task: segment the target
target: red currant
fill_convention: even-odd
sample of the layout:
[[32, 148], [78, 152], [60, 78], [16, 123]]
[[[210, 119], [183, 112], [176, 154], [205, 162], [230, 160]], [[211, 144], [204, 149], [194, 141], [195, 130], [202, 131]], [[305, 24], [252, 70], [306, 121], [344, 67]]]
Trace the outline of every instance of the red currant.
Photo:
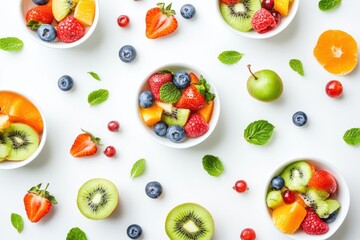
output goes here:
[[110, 121], [107, 126], [109, 131], [114, 132], [115, 132], [119, 131], [120, 125], [118, 121], [112, 120], [114, 121]]
[[238, 192], [244, 192], [248, 190], [248, 187], [246, 181], [242, 180], [237, 180], [239, 181], [236, 181], [233, 187], [234, 190]]
[[276, 26], [278, 26], [281, 22], [282, 17], [280, 13], [279, 12], [275, 10], [271, 10], [270, 12], [273, 17], [274, 17], [276, 22]]
[[270, 11], [271, 10], [274, 8], [274, 0], [262, 0], [262, 7], [265, 8], [265, 9]]
[[284, 202], [287, 204], [291, 204], [291, 203], [295, 202], [296, 198], [296, 194], [293, 191], [289, 190], [285, 190], [282, 194]]
[[334, 98], [338, 97], [342, 94], [343, 88], [342, 84], [338, 81], [336, 80], [332, 80], [328, 82], [325, 88], [326, 94], [330, 97]]
[[251, 228], [246, 228], [244, 229], [243, 229], [240, 235], [241, 240], [252, 240], [256, 239], [256, 235], [255, 231]]
[[117, 22], [120, 27], [127, 27], [130, 21], [129, 17], [126, 15], [121, 15], [117, 18]]
[[116, 151], [115, 147], [111, 146], [108, 146], [108, 148], [107, 146], [103, 152], [107, 157], [111, 157], [115, 156], [116, 152]]

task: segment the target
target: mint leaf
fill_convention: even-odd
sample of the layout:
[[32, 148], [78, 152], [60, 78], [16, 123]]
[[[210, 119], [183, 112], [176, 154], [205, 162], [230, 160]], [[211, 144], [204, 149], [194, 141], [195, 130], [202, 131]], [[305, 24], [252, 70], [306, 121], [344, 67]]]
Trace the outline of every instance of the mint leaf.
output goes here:
[[0, 38], [0, 49], [6, 51], [11, 51], [13, 52], [21, 50], [24, 44], [23, 45], [23, 41], [15, 37], [7, 37], [5, 38]]
[[94, 72], [91, 71], [87, 73], [89, 74], [96, 80], [100, 81], [101, 80], [98, 74]]
[[339, 6], [340, 5], [342, 0], [320, 0], [318, 4], [319, 9], [323, 11], [328, 11], [333, 9]]
[[98, 105], [104, 102], [108, 99], [109, 93], [109, 91], [105, 89], [101, 89], [91, 92], [88, 96], [88, 103], [92, 106]]
[[14, 227], [18, 232], [19, 233], [21, 233], [24, 227], [24, 223], [22, 218], [19, 214], [13, 213], [11, 215], [11, 222]]
[[292, 69], [293, 70], [298, 73], [302, 76], [304, 76], [304, 72], [302, 62], [300, 60], [296, 59], [292, 59], [289, 61], [289, 65]]
[[210, 155], [205, 155], [202, 159], [202, 163], [204, 170], [208, 172], [209, 175], [217, 177], [221, 175], [224, 169], [224, 168], [220, 159], [217, 157]]
[[225, 64], [234, 64], [236, 63], [242, 58], [243, 54], [233, 50], [228, 50], [230, 51], [224, 51], [218, 55], [218, 59], [221, 60], [219, 61]]
[[258, 120], [249, 124], [245, 130], [244, 131], [244, 137], [246, 141], [252, 144], [258, 145], [262, 145], [266, 144], [271, 137], [273, 133], [275, 127], [272, 124], [265, 120]]
[[360, 128], [352, 128], [348, 130], [344, 133], [343, 139], [347, 144], [355, 146], [360, 144]]
[[145, 170], [145, 159], [143, 158], [141, 159], [140, 159], [133, 164], [130, 175], [131, 178], [137, 177], [143, 174]]
[[178, 101], [180, 99], [181, 95], [182, 94], [180, 89], [175, 86], [172, 82], [168, 82], [164, 84], [163, 84], [160, 89], [160, 99], [165, 102], [168, 103], [174, 103]]
[[70, 230], [67, 235], [66, 240], [87, 240], [87, 238], [85, 234], [80, 228], [76, 227], [71, 229]]

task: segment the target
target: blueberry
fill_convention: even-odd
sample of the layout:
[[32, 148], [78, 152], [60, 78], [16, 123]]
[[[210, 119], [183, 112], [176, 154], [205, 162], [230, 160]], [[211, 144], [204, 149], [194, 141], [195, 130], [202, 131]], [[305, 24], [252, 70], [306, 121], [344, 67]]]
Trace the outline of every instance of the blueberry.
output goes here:
[[166, 134], [166, 133], [168, 126], [165, 122], [160, 121], [156, 123], [153, 127], [153, 129], [156, 135], [161, 136], [165, 136]]
[[181, 15], [186, 19], [190, 19], [193, 18], [196, 12], [196, 10], [194, 6], [190, 4], [186, 4], [182, 6], [180, 10]]
[[146, 184], [145, 191], [148, 197], [155, 199], [159, 197], [162, 193], [162, 187], [160, 183], [156, 181], [152, 181]]
[[302, 126], [306, 124], [307, 122], [307, 117], [305, 113], [301, 111], [297, 111], [299, 112], [294, 113], [292, 117], [292, 119], [293, 123], [297, 126]]
[[173, 81], [174, 85], [180, 89], [183, 89], [189, 86], [190, 84], [190, 77], [188, 73], [184, 71], [178, 71], [175, 75]]
[[283, 188], [285, 183], [283, 178], [281, 176], [277, 176], [275, 177], [271, 180], [271, 184], [272, 188], [273, 188], [277, 190], [281, 190]]
[[73, 80], [70, 76], [66, 75], [64, 75], [60, 77], [58, 81], [58, 87], [63, 91], [67, 91], [71, 90], [74, 84]]
[[57, 33], [55, 29], [52, 25], [48, 24], [41, 24], [37, 31], [37, 33], [40, 39], [47, 42], [52, 42], [56, 39]]
[[32, 0], [34, 4], [39, 5], [44, 5], [48, 3], [50, 1], [48, 0]]
[[144, 91], [140, 93], [139, 98], [139, 103], [141, 107], [146, 108], [151, 107], [153, 104], [155, 100], [154, 96], [151, 91], [147, 91], [149, 90], [145, 91]]
[[337, 210], [333, 212], [326, 218], [322, 218], [323, 221], [327, 223], [331, 223], [335, 221], [337, 217], [338, 213], [338, 210]]
[[124, 45], [124, 46], [120, 48], [119, 52], [119, 56], [122, 61], [126, 63], [129, 63], [135, 60], [137, 54], [135, 48], [133, 46], [129, 45]]
[[142, 229], [139, 225], [135, 224], [130, 225], [127, 229], [127, 233], [128, 237], [132, 239], [136, 239], [140, 238], [140, 237], [142, 233]]
[[172, 125], [168, 127], [166, 134], [168, 139], [173, 142], [178, 143], [183, 141], [185, 137], [185, 129], [178, 125]]

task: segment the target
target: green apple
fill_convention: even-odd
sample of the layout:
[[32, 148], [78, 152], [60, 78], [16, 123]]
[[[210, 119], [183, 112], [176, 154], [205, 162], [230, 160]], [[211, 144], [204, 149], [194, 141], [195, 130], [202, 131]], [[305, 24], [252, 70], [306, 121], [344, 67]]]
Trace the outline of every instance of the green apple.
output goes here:
[[272, 101], [278, 98], [282, 94], [283, 88], [283, 83], [281, 79], [277, 73], [271, 70], [267, 69], [261, 70], [253, 73], [250, 68], [251, 65], [249, 63], [248, 68], [251, 74], [247, 81], [247, 89], [250, 95], [256, 99], [267, 102]]

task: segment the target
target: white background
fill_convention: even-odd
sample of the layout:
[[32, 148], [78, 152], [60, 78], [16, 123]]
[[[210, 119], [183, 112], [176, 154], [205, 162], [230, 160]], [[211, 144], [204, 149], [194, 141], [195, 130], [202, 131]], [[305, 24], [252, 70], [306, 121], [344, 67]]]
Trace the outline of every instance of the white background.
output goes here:
[[[145, 240], [167, 239], [164, 229], [165, 217], [172, 208], [183, 202], [197, 202], [211, 211], [216, 227], [213, 240], [237, 240], [242, 229], [248, 227], [254, 228], [259, 239], [287, 239], [275, 228], [267, 217], [264, 205], [264, 189], [271, 170], [281, 163], [290, 159], [308, 157], [322, 160], [333, 164], [345, 175], [350, 189], [351, 197], [350, 211], [344, 223], [332, 239], [357, 239], [360, 235], [359, 221], [360, 211], [359, 173], [360, 148], [346, 145], [341, 138], [347, 129], [360, 126], [359, 102], [360, 76], [358, 68], [347, 76], [337, 76], [327, 73], [317, 62], [312, 53], [319, 34], [328, 29], [341, 29], [348, 32], [359, 42], [360, 30], [358, 26], [360, 1], [343, 1], [340, 8], [328, 13], [321, 12], [317, 6], [317, 1], [301, 1], [298, 13], [290, 26], [277, 36], [266, 40], [252, 40], [236, 35], [224, 26], [218, 17], [215, 1], [173, 1], [173, 7], [178, 13], [179, 27], [175, 34], [162, 39], [150, 40], [145, 37], [145, 13], [158, 1], [143, 0], [101, 1], [99, 24], [93, 36], [84, 44], [73, 49], [59, 50], [46, 48], [33, 41], [25, 31], [19, 1], [2, 1], [0, 37], [13, 36], [21, 38], [25, 44], [23, 49], [18, 53], [0, 52], [0, 88], [14, 90], [25, 93], [38, 102], [45, 114], [48, 128], [48, 140], [40, 156], [27, 166], [14, 170], [3, 170], [0, 174], [1, 197], [0, 202], [0, 239], [65, 239], [68, 231], [73, 227], [80, 227], [91, 240], [105, 239], [109, 240], [126, 239], [126, 227], [135, 222], [143, 227]], [[154, 142], [139, 128], [136, 112], [137, 90], [140, 83], [152, 70], [162, 65], [175, 62], [183, 62], [204, 70], [217, 87], [221, 101], [221, 115], [217, 127], [208, 140], [193, 148], [184, 150], [169, 149]], [[78, 188], [87, 180], [96, 177], [103, 177], [113, 181], [119, 189], [120, 203], [115, 213], [106, 220], [96, 221], [87, 219], [77, 210], [76, 199]], [[284, 80], [284, 93], [278, 101], [270, 103], [260, 102], [250, 97], [246, 89], [246, 81], [249, 75], [246, 66], [250, 62], [254, 71], [266, 68], [274, 69]], [[47, 216], [38, 223], [32, 223], [27, 220], [22, 200], [28, 188], [41, 183], [50, 183], [49, 190], [56, 198], [58, 203]], [[115, 145], [118, 151], [117, 157], [113, 159], [105, 157], [100, 151], [96, 157], [75, 159], [68, 153], [75, 138], [80, 132], [81, 127], [102, 138], [103, 145]], [[267, 146], [250, 145], [243, 139], [243, 130], [250, 122], [264, 118], [275, 125], [275, 133]], [[209, 176], [202, 168], [201, 159], [206, 154], [217, 155], [222, 161], [226, 170], [217, 178]], [[110, 97], [105, 103], [91, 108], [86, 101], [89, 92], [104, 87], [110, 91]], [[224, 65], [218, 61], [217, 55], [224, 50], [237, 50], [245, 55], [236, 65]], [[131, 44], [137, 49], [138, 57], [132, 64], [125, 64], [118, 59], [118, 51], [124, 44]], [[333, 79], [341, 80], [344, 88], [343, 98], [338, 99], [329, 98], [324, 91], [326, 83]], [[154, 200], [146, 196], [144, 187], [150, 180], [157, 180], [163, 185], [164, 191], [162, 198]], [[147, 168], [145, 174], [132, 180], [129, 175], [132, 164], [140, 158], [146, 158]], [[71, 75], [75, 81], [75, 88], [70, 92], [61, 92], [57, 86], [58, 77], [65, 74]], [[19, 235], [9, 222], [12, 211], [21, 214], [26, 222], [23, 232]], [[197, 9], [196, 18], [185, 21], [178, 12], [184, 3], [192, 3]], [[309, 121], [306, 127], [299, 128], [292, 123], [291, 115], [299, 109], [307, 113]], [[306, 77], [302, 77], [288, 67], [288, 61], [293, 58], [300, 59], [304, 66]], [[242, 195], [231, 189], [237, 179], [244, 179], [248, 182], [250, 190]], [[122, 14], [130, 15], [131, 23], [127, 29], [120, 29], [115, 20]], [[106, 124], [115, 119], [121, 123], [121, 131], [117, 133], [108, 132]], [[102, 81], [97, 81], [88, 76], [87, 71], [94, 71], [100, 75]]]

